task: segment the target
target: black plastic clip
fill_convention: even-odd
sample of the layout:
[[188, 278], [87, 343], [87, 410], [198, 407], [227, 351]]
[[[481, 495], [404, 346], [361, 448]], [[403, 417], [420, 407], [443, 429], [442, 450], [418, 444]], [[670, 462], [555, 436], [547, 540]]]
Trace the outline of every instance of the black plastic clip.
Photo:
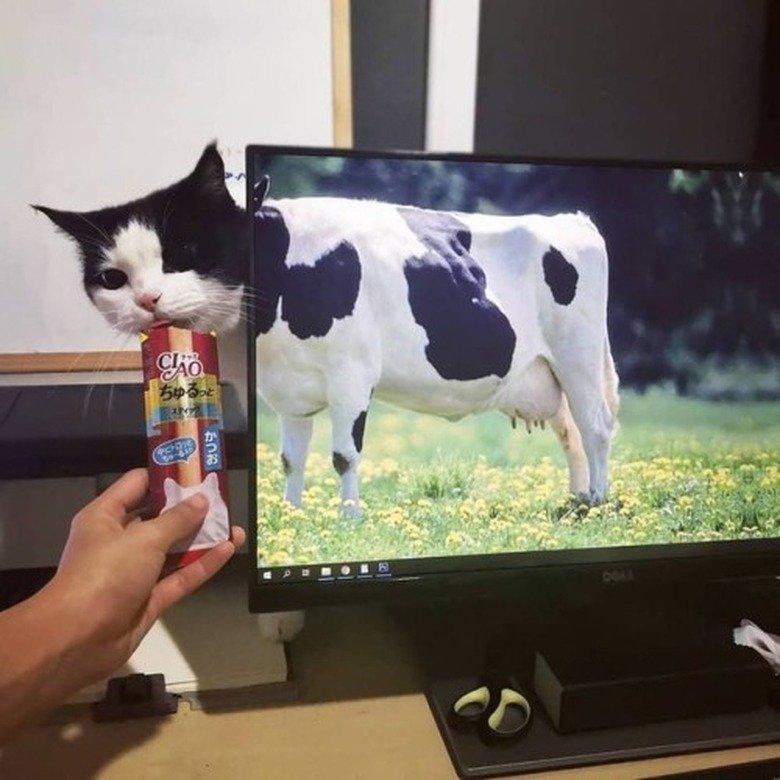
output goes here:
[[94, 705], [93, 713], [95, 722], [110, 722], [143, 717], [176, 714], [180, 696], [166, 692], [164, 675], [135, 673], [121, 678], [114, 678], [109, 681], [104, 699]]

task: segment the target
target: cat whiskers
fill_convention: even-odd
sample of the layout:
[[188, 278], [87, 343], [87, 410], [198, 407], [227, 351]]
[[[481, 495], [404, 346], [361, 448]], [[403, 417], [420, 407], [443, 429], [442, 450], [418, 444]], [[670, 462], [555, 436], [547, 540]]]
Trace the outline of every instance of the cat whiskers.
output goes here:
[[206, 305], [210, 309], [217, 309], [234, 311], [238, 308], [244, 308], [244, 300], [239, 301], [237, 306], [236, 298], [232, 295], [227, 294], [223, 296], [210, 296]]
[[169, 218], [173, 210], [173, 194], [171, 194], [166, 202], [161, 219], [160, 236], [161, 240], [164, 238], [167, 230], [167, 226]]
[[[218, 295], [210, 299], [210, 302], [217, 306], [223, 303], [235, 308], [235, 297], [241, 286], [234, 286], [227, 289], [222, 295]], [[252, 290], [248, 286], [244, 285], [241, 294], [241, 299], [240, 306], [243, 308], [247, 307], [249, 303], [255, 301], [263, 296]]]
[[100, 251], [101, 253], [105, 251], [107, 244], [87, 233], [80, 233], [75, 236], [80, 243]]
[[238, 323], [248, 323], [250, 320], [249, 307], [242, 305], [237, 309], [234, 303], [228, 301], [224, 302], [216, 302], [211, 301], [208, 307], [208, 313], [215, 319], [219, 318], [232, 319], [236, 318]]
[[[98, 384], [109, 384], [106, 412], [108, 422], [110, 423], [112, 414], [115, 388], [117, 382], [97, 382], [93, 381], [89, 386], [85, 394], [84, 401], [82, 405], [82, 422], [86, 422], [89, 414], [89, 408], [96, 388]], [[121, 338], [121, 341], [115, 346], [104, 353], [102, 361], [93, 372], [99, 375], [106, 374], [109, 370], [114, 371], [108, 367], [115, 358], [115, 356], [123, 352], [133, 334], [120, 334], [116, 333], [115, 338]]]
[[271, 296], [263, 291], [258, 291], [249, 289], [245, 289], [243, 294], [242, 303], [242, 309], [249, 311], [250, 308], [260, 309], [267, 305], [273, 305], [273, 300]]
[[[84, 371], [83, 363], [90, 358], [90, 351], [83, 350], [73, 354], [72, 358], [69, 364], [63, 368], [63, 373], [70, 378], [76, 379], [80, 373]], [[75, 381], [68, 381], [63, 383], [51, 384], [48, 389], [47, 398], [49, 401], [53, 401], [55, 393], [61, 392], [64, 384], [71, 385], [79, 383]]]
[[126, 338], [138, 334], [139, 330], [137, 318], [133, 316], [133, 312], [129, 312], [124, 308], [118, 308], [110, 309], [104, 308], [100, 310], [104, 317], [109, 323], [114, 331]]
[[[111, 239], [107, 233], [95, 223], [91, 220], [83, 213], [79, 213], [77, 216], [81, 219], [95, 231], [99, 235], [103, 237], [108, 245], [112, 244], [111, 243]], [[101, 246], [98, 242], [94, 242], [97, 246]]]
[[[112, 418], [114, 395], [116, 386], [116, 382], [112, 382], [110, 383], [107, 407], [107, 416], [110, 421]], [[131, 337], [131, 334], [126, 334], [120, 345], [113, 351], [115, 352], [124, 351]]]
[[248, 304], [251, 303], [255, 308], [260, 309], [271, 306], [275, 306], [276, 302], [273, 296], [263, 290], [251, 290], [247, 289], [244, 293], [244, 298]]

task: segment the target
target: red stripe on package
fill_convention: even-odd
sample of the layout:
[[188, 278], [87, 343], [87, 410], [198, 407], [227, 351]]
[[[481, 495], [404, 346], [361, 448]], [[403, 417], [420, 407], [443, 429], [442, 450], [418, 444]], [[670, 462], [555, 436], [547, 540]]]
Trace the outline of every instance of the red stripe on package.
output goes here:
[[195, 493], [204, 493], [209, 500], [209, 511], [199, 532], [171, 549], [178, 565], [185, 565], [213, 546], [229, 538], [228, 482], [225, 457], [224, 430], [216, 339], [215, 335], [169, 326], [159, 326], [141, 334], [148, 463], [152, 511], [155, 516]]

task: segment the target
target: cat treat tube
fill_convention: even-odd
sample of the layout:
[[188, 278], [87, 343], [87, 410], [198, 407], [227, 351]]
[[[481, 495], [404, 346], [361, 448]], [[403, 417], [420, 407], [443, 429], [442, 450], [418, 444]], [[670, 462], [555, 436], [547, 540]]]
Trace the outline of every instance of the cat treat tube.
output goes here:
[[209, 501], [209, 510], [199, 533], [171, 549], [177, 565], [185, 565], [216, 544], [229, 538], [228, 489], [224, 441], [224, 431], [216, 339], [215, 335], [160, 324], [141, 334], [148, 461], [152, 513], [156, 515], [197, 492], [205, 494]]

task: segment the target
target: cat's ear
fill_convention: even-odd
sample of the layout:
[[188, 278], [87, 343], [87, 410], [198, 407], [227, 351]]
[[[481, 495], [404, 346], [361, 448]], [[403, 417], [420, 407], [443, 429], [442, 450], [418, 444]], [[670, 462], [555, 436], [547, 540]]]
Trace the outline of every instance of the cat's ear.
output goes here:
[[64, 233], [68, 236], [76, 240], [87, 240], [91, 238], [95, 238], [99, 232], [86, 215], [76, 212], [56, 210], [39, 205], [30, 206], [36, 211], [44, 214]]
[[166, 500], [166, 504], [172, 500], [177, 500], [180, 493], [180, 487], [176, 481], [169, 477], [164, 478], [163, 487], [164, 493]]
[[216, 142], [212, 142], [204, 150], [195, 168], [189, 178], [191, 182], [197, 189], [199, 194], [217, 202], [222, 201], [226, 198], [231, 199], [225, 183], [225, 169], [223, 160], [217, 148]]
[[205, 486], [218, 490], [218, 477], [216, 472], [210, 472], [205, 479], [202, 484]]

